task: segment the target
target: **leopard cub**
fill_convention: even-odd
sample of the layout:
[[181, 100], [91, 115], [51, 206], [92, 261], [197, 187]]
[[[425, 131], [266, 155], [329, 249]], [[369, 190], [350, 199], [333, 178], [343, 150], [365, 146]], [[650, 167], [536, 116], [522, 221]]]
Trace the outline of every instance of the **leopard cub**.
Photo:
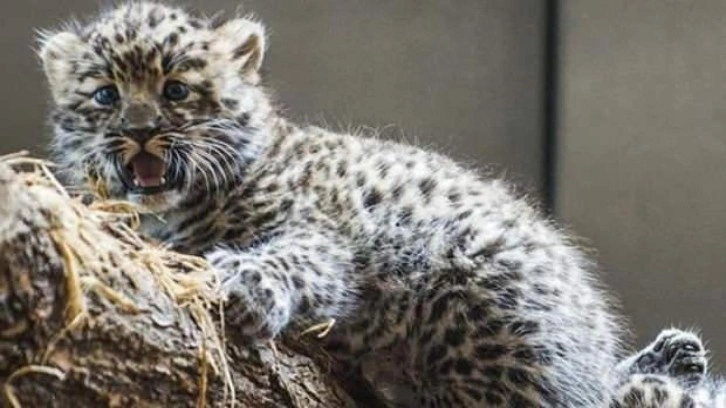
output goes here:
[[281, 115], [260, 83], [260, 71], [268, 42], [263, 24], [249, 17], [209, 18], [156, 2], [129, 2], [87, 21], [43, 33], [39, 51], [53, 100], [54, 152], [66, 184], [89, 185], [104, 196], [132, 201], [157, 215], [143, 219], [143, 232], [177, 250], [205, 256], [222, 276], [230, 337], [244, 343], [271, 339], [294, 325], [336, 319], [336, 323], [323, 341], [333, 355], [354, 365], [360, 365], [392, 406], [429, 407], [598, 407], [608, 400], [615, 385], [610, 372], [621, 356], [618, 339], [621, 329], [591, 264], [564, 233], [501, 180], [482, 176], [440, 155], [411, 146], [292, 123]]

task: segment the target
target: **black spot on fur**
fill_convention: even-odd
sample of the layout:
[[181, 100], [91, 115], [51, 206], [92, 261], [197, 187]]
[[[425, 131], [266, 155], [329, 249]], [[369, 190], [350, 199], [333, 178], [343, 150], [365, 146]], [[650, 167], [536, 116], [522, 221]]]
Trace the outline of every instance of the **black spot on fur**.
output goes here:
[[189, 58], [183, 60], [176, 68], [177, 71], [182, 72], [186, 72], [191, 70], [198, 71], [204, 69], [207, 65], [207, 61], [201, 58]]
[[336, 172], [337, 175], [342, 178], [343, 176], [344, 178], [347, 174], [347, 162], [344, 160], [340, 160], [337, 165]]
[[473, 212], [472, 210], [466, 210], [456, 215], [456, 220], [461, 221], [462, 221], [471, 216]]
[[195, 29], [200, 29], [203, 27], [202, 23], [199, 19], [195, 18], [191, 18], [188, 22], [191, 27]]
[[391, 166], [387, 163], [383, 162], [378, 164], [378, 169], [379, 175], [383, 180], [387, 177], [390, 167]]
[[507, 347], [501, 344], [492, 344], [485, 343], [478, 345], [475, 349], [475, 354], [479, 359], [486, 360], [493, 360], [501, 358], [506, 355], [509, 351]]
[[467, 388], [463, 388], [463, 390], [469, 397], [470, 398], [475, 401], [481, 401], [483, 397], [481, 393], [479, 391], [469, 387], [465, 387]]
[[419, 182], [419, 188], [421, 192], [421, 193], [426, 199], [430, 198], [431, 194], [435, 187], [436, 187], [437, 183], [433, 178], [426, 178]]
[[498, 383], [502, 376], [504, 371], [503, 367], [496, 365], [488, 365], [481, 371], [487, 379], [488, 379], [490, 383]]
[[159, 23], [163, 21], [165, 17], [163, 15], [159, 16], [158, 17], [157, 13], [151, 12], [153, 13], [150, 13], [147, 19], [147, 23], [150, 28], [155, 28]]
[[479, 321], [487, 317], [487, 310], [485, 306], [481, 304], [479, 304], [470, 308], [467, 313], [467, 317], [469, 321]]
[[224, 106], [228, 109], [233, 110], [237, 108], [238, 106], [238, 101], [234, 99], [228, 98], [222, 98], [221, 101]]
[[448, 359], [443, 362], [438, 368], [438, 374], [445, 377], [449, 375], [450, 374], [452, 370], [454, 365], [454, 361], [452, 359]]
[[533, 382], [530, 374], [526, 370], [516, 367], [509, 367], [508, 369], [507, 376], [512, 383], [518, 386], [525, 386]]
[[391, 197], [392, 197], [394, 201], [398, 201], [400, 198], [403, 192], [403, 185], [399, 184], [391, 191]]
[[177, 45], [179, 40], [179, 36], [177, 32], [173, 32], [167, 36], [164, 40], [164, 44], [167, 46], [172, 47]]
[[655, 402], [659, 404], [663, 404], [669, 398], [669, 394], [667, 390], [666, 390], [658, 388], [654, 389]]
[[535, 321], [514, 321], [510, 326], [510, 332], [517, 336], [522, 337], [534, 334], [539, 332], [539, 324]]
[[237, 122], [240, 126], [244, 127], [248, 126], [250, 119], [250, 114], [245, 112], [246, 113], [243, 113], [236, 118]]
[[461, 358], [460, 358], [456, 360], [454, 364], [454, 368], [457, 373], [461, 375], [466, 375], [464, 376], [471, 374], [473, 367], [472, 363], [468, 360]]
[[428, 323], [434, 323], [440, 321], [446, 311], [447, 311], [449, 303], [453, 299], [453, 295], [451, 293], [447, 293], [442, 295], [432, 304], [431, 311], [429, 315]]
[[505, 325], [505, 321], [494, 319], [492, 319], [487, 321], [479, 328], [478, 335], [482, 337], [489, 337], [497, 335], [502, 329]]
[[484, 396], [485, 394], [485, 399], [487, 403], [492, 405], [493, 406], [503, 406], [504, 402], [504, 397], [499, 393], [493, 390], [486, 390]]
[[366, 185], [367, 181], [366, 176], [363, 172], [360, 172], [357, 174], [356, 183], [358, 187], [362, 187]]
[[292, 278], [293, 283], [295, 287], [295, 288], [299, 290], [304, 288], [305, 287], [305, 283], [303, 279], [296, 275], [293, 275]]
[[509, 396], [509, 400], [508, 402], [510, 407], [515, 408], [532, 408], [537, 407], [542, 405], [537, 404], [526, 397], [522, 394], [518, 392], [514, 392]]
[[432, 347], [427, 357], [427, 365], [432, 365], [439, 361], [445, 357], [447, 352], [446, 347], [441, 345], [437, 345]]
[[454, 191], [453, 191], [449, 193], [448, 196], [449, 201], [453, 203], [457, 203], [461, 201], [461, 193]]
[[445, 340], [450, 346], [455, 347], [459, 346], [464, 343], [465, 337], [465, 330], [462, 328], [451, 328], [446, 331], [444, 338]]
[[366, 192], [364, 197], [363, 204], [365, 208], [370, 209], [378, 204], [382, 201], [382, 196], [380, 192], [374, 188]]
[[501, 308], [505, 310], [512, 310], [516, 308], [519, 303], [519, 299], [521, 296], [521, 292], [517, 289], [510, 287], [498, 292], [497, 305]]

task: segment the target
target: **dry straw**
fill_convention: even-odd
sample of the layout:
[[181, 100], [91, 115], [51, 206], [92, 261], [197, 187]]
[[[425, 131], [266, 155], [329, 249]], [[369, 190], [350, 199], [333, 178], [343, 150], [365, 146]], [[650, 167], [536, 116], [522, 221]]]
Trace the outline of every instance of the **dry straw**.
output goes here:
[[223, 329], [210, 312], [218, 305], [218, 278], [203, 259], [173, 252], [141, 239], [134, 229], [139, 223], [139, 210], [129, 203], [105, 200], [87, 206], [79, 199], [71, 197], [49, 170], [51, 163], [29, 157], [25, 152], [0, 157], [0, 164], [12, 167], [24, 183], [28, 192], [50, 212], [50, 234], [64, 262], [66, 287], [68, 296], [65, 312], [66, 327], [56, 337], [38, 359], [40, 363], [20, 368], [7, 378], [4, 389], [7, 400], [15, 407], [20, 405], [13, 391], [12, 380], [29, 373], [42, 373], [63, 379], [63, 372], [45, 363], [55, 344], [68, 333], [83, 326], [87, 319], [86, 295], [91, 291], [114, 305], [117, 312], [123, 314], [143, 313], [130, 297], [110, 283], [118, 277], [110, 277], [109, 270], [120, 271], [123, 277], [133, 283], [149, 273], [178, 307], [187, 309], [201, 333], [199, 381], [200, 393], [197, 406], [202, 408], [206, 403], [207, 375], [210, 367], [215, 375], [221, 375], [224, 382], [224, 405], [234, 405], [235, 394], [224, 343]]

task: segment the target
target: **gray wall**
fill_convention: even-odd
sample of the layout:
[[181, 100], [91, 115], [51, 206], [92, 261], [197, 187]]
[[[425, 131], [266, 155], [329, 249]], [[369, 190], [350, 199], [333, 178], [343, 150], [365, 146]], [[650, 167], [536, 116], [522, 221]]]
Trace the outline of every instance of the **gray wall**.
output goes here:
[[[536, 0], [457, 0], [457, 7], [441, 0], [363, 0], [342, 2], [333, 0], [253, 0], [244, 3], [267, 23], [271, 32], [271, 45], [268, 63], [270, 83], [295, 116], [344, 128], [351, 124], [379, 127], [392, 137], [401, 136], [438, 149], [475, 164], [490, 163], [509, 170], [530, 188], [541, 184], [541, 85], [544, 2]], [[229, 6], [230, 0], [212, 1], [197, 1], [206, 8]]]
[[558, 213], [597, 248], [609, 281], [618, 291], [640, 335], [650, 337], [668, 323], [699, 326], [712, 347], [717, 362], [726, 363], [726, 331], [723, 324], [726, 305], [726, 156], [726, 4], [723, 0], [696, 1], [630, 0], [566, 1], [562, 4], [560, 144], [558, 165]]
[[[608, 281], [624, 302], [626, 314], [632, 316], [641, 342], [670, 322], [703, 327], [718, 361], [726, 361], [726, 331], [721, 326], [723, 269], [726, 264], [726, 185], [723, 181], [726, 145], [723, 129], [724, 90], [721, 68], [725, 66], [726, 3], [722, 1], [622, 0], [562, 1], [562, 25], [557, 193], [557, 215], [598, 250]], [[266, 65], [268, 81], [293, 117], [344, 128], [351, 124], [381, 127], [387, 135], [405, 137], [482, 167], [493, 164], [536, 193], [543, 184], [543, 66], [544, 0], [458, 0], [455, 6], [444, 0], [348, 0], [249, 0], [244, 5], [258, 13], [271, 28], [271, 46]], [[97, 0], [62, 1], [28, 0], [0, 2], [0, 46], [6, 56], [0, 66], [0, 117], [4, 126], [0, 154], [26, 148], [41, 152], [46, 140], [43, 113], [46, 94], [43, 78], [31, 50], [33, 29], [55, 24], [72, 12], [81, 15], [96, 9]], [[234, 0], [189, 1], [208, 12], [237, 7]]]

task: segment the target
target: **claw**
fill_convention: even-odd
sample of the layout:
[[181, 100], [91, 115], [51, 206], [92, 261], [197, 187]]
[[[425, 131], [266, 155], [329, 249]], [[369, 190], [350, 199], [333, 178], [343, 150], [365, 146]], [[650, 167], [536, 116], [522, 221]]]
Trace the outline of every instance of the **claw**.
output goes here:
[[686, 344], [681, 347], [685, 350], [695, 352], [699, 350], [697, 346], [693, 344]]

